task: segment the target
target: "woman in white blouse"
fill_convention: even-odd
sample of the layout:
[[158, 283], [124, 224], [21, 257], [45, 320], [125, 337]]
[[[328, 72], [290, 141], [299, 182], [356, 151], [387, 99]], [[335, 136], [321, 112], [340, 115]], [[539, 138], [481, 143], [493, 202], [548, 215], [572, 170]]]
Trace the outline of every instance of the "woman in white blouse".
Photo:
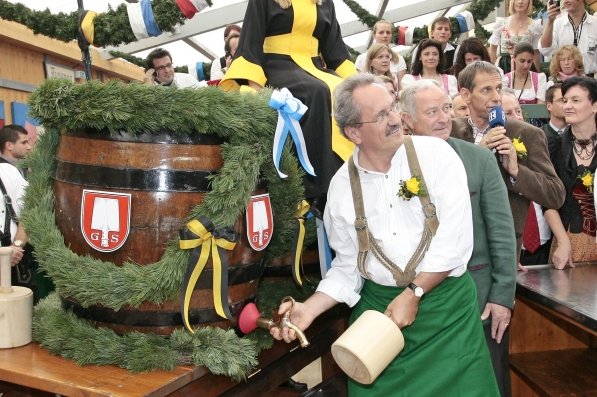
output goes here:
[[488, 41], [490, 44], [489, 53], [492, 61], [506, 73], [510, 72], [513, 68], [512, 61], [514, 48], [518, 43], [525, 42], [531, 44], [534, 51], [533, 63], [535, 66], [535, 70], [540, 70], [541, 63], [538, 48], [538, 42], [541, 36], [543, 29], [540, 20], [533, 20], [529, 16], [533, 11], [533, 5], [531, 0], [511, 0], [509, 4], [509, 16], [505, 18], [496, 18], [492, 35]]
[[454, 97], [458, 92], [456, 76], [440, 73], [441, 58], [443, 54], [441, 43], [439, 41], [431, 39], [423, 39], [420, 43], [413, 59], [411, 74], [406, 74], [402, 79], [399, 87], [404, 88], [415, 81], [423, 79], [429, 79], [436, 80], [449, 96]]
[[513, 55], [514, 70], [504, 75], [503, 85], [514, 90], [520, 104], [540, 104], [545, 102], [545, 95], [547, 79], [544, 73], [537, 73], [530, 70], [533, 63], [534, 53], [533, 47], [528, 43], [522, 42], [515, 47]]
[[365, 71], [378, 76], [386, 76], [390, 78], [394, 81], [394, 85], [397, 85], [397, 79], [391, 71], [391, 62], [396, 62], [397, 58], [388, 45], [382, 44], [373, 44], [369, 49], [367, 53], [367, 58], [365, 62]]

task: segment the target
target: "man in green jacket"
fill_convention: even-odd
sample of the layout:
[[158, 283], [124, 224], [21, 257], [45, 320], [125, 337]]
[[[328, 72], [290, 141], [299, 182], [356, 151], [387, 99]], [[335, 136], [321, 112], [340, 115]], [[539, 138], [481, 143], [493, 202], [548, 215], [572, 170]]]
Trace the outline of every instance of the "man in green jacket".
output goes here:
[[508, 202], [507, 190], [495, 157], [489, 150], [461, 140], [450, 137], [452, 126], [450, 100], [443, 90], [434, 80], [422, 80], [402, 90], [400, 100], [403, 121], [414, 135], [434, 136], [444, 140], [454, 149], [462, 161], [466, 171], [472, 209], [474, 242], [473, 252], [468, 264], [468, 269], [474, 280], [477, 290], [478, 302], [495, 373], [502, 395], [511, 395], [508, 362], [508, 327], [514, 302], [517, 263], [516, 246], [513, 218]]

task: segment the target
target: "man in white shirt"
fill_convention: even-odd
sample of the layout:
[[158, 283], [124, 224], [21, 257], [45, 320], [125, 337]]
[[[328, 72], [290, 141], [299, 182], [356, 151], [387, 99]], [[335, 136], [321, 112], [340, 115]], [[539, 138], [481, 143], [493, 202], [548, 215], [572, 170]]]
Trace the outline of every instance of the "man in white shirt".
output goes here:
[[585, 3], [584, 0], [567, 0], [563, 2], [566, 13], [561, 14], [559, 4], [556, 5], [550, 0], [547, 9], [547, 21], [544, 27], [543, 33], [539, 41], [539, 51], [549, 60], [554, 52], [563, 45], [569, 44], [578, 47], [582, 55], [586, 75], [592, 75], [597, 71], [597, 17], [591, 15], [586, 12], [584, 7]]
[[29, 136], [27, 130], [21, 126], [14, 124], [4, 126], [0, 131], [0, 163], [8, 163], [14, 165], [25, 178], [26, 176], [26, 170], [18, 167], [17, 163], [28, 155], [32, 148]]
[[10, 262], [14, 266], [19, 263], [23, 256], [24, 252], [24, 246], [27, 242], [27, 237], [21, 224], [17, 225], [13, 216], [19, 217], [21, 212], [25, 190], [28, 184], [16, 167], [7, 163], [0, 163], [0, 179], [6, 191], [7, 196], [10, 198], [12, 207], [14, 214], [10, 214], [9, 209], [5, 201], [4, 195], [0, 193], [0, 234], [2, 235], [1, 242], [3, 246], [11, 246], [13, 250], [13, 254]]
[[158, 48], [149, 53], [146, 59], [146, 66], [147, 68], [144, 79], [145, 84], [166, 86], [180, 88], [199, 88], [207, 86], [206, 82], [200, 82], [194, 77], [187, 73], [179, 73], [175, 72], [170, 53], [166, 49]]
[[[377, 259], [379, 251], [369, 252], [364, 262], [364, 275], [357, 265], [359, 247], [355, 222], [356, 218], [349, 170], [350, 158], [331, 180], [324, 218], [330, 244], [336, 255], [328, 272], [313, 295], [303, 303], [295, 303], [291, 313], [291, 321], [301, 330], [306, 329], [318, 315], [341, 301], [354, 308], [351, 323], [365, 310], [378, 310], [390, 317], [402, 330], [405, 340], [405, 348], [370, 387], [349, 380], [349, 395], [389, 394], [398, 389], [403, 395], [454, 395], [463, 390], [478, 395], [499, 396], [480, 322], [474, 284], [466, 269], [473, 242], [471, 209], [465, 170], [458, 156], [445, 141], [429, 137], [412, 137], [425, 185], [420, 189], [406, 189], [413, 194], [409, 199], [404, 196], [405, 181], [412, 180], [414, 172], [409, 169], [400, 115], [391, 96], [380, 81], [370, 74], [362, 73], [347, 78], [334, 91], [334, 114], [342, 133], [357, 145], [353, 155], [355, 171], [362, 189], [362, 198], [368, 231], [383, 252], [384, 264]], [[435, 208], [440, 225], [419, 262], [412, 257], [421, 242], [426, 217], [419, 196], [428, 195]], [[284, 328], [271, 330], [273, 336], [288, 342], [295, 339], [294, 331]], [[398, 275], [415, 264], [413, 278], [405, 280]], [[280, 307], [281, 313], [290, 308], [287, 303]], [[463, 367], [468, 369], [465, 377], [461, 372]]]

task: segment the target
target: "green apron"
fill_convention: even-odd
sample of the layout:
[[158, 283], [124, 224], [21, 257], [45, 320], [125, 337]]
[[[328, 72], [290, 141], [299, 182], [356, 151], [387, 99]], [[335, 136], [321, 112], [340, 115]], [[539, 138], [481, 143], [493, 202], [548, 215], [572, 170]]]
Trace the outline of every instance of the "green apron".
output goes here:
[[[415, 322], [402, 330], [405, 340], [405, 347], [399, 355], [380, 375], [372, 385], [363, 385], [352, 380], [348, 381], [349, 397], [367, 396], [397, 397], [428, 396], [468, 396], [490, 397], [499, 395], [482, 327], [477, 303], [475, 286], [470, 275], [467, 271], [463, 276], [447, 278], [421, 299], [417, 316]], [[361, 299], [354, 309], [349, 322], [354, 322], [358, 316], [366, 310], [371, 309], [383, 312], [391, 301], [402, 292], [404, 288], [382, 286], [366, 280], [361, 293]]]

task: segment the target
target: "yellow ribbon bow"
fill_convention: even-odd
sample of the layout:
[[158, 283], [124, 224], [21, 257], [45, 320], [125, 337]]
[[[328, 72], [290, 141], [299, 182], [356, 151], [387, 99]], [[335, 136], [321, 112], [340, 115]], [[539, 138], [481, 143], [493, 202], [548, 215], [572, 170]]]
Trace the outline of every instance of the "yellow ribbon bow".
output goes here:
[[310, 206], [306, 200], [302, 200], [298, 205], [296, 216], [297, 222], [297, 228], [296, 226], [293, 247], [293, 256], [294, 260], [293, 269], [293, 278], [298, 285], [302, 286], [303, 284], [300, 274], [300, 266], [305, 234], [305, 215], [309, 218], [308, 214], [310, 210]]
[[180, 237], [179, 248], [184, 249], [193, 249], [181, 288], [181, 312], [185, 326], [190, 332], [194, 333], [189, 321], [189, 310], [191, 298], [197, 282], [211, 255], [213, 270], [213, 281], [212, 285], [213, 291], [214, 306], [217, 314], [225, 319], [232, 319], [228, 304], [227, 290], [228, 284], [228, 269], [227, 256], [224, 250], [234, 250], [238, 236], [233, 232], [215, 228], [212, 222], [207, 217], [199, 217], [199, 219], [194, 219], [187, 223], [187, 228], [180, 231]]

